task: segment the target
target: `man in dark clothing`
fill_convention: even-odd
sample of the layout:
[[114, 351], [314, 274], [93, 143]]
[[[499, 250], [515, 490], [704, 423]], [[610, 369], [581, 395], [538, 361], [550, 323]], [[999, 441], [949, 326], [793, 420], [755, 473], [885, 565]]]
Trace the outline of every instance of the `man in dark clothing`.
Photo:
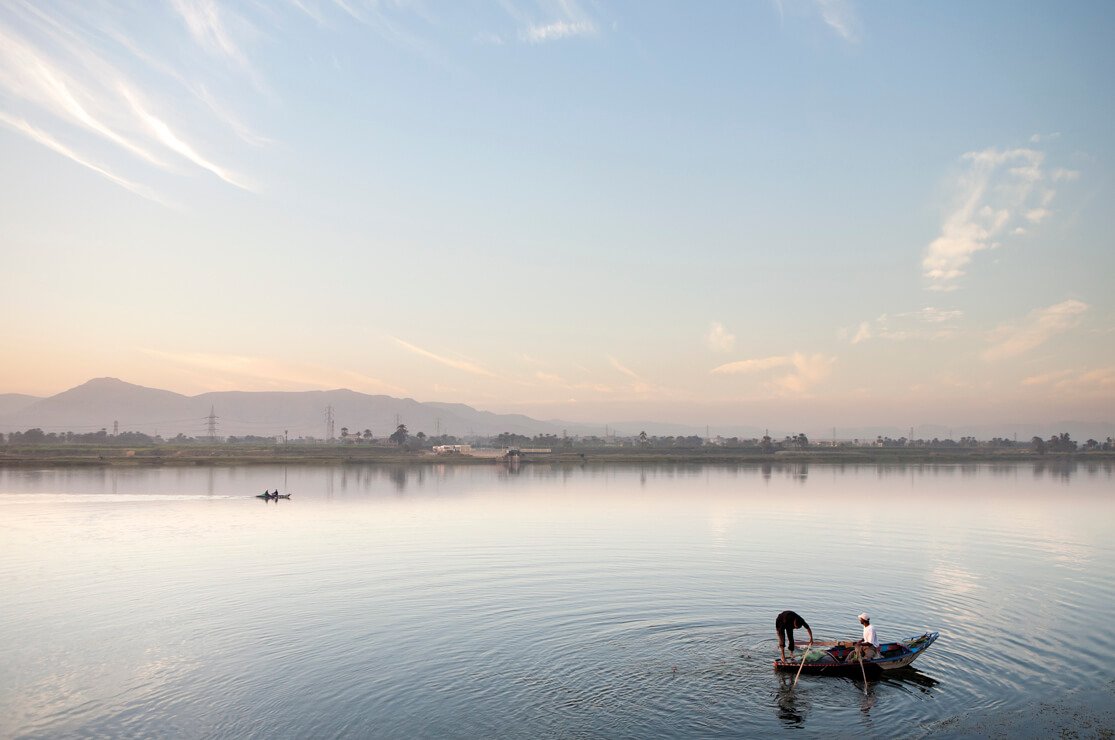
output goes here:
[[795, 612], [787, 610], [779, 614], [776, 619], [776, 631], [778, 635], [779, 648], [782, 661], [786, 660], [785, 648], [787, 643], [792, 657], [795, 646], [793, 630], [801, 628], [807, 629], [809, 636], [809, 645], [813, 645], [813, 637], [811, 629], [802, 617]]

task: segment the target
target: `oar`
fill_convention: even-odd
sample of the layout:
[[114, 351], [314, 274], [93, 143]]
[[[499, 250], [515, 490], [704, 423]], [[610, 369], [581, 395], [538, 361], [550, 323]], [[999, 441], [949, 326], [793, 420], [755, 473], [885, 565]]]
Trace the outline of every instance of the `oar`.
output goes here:
[[863, 649], [862, 646], [856, 650], [864, 682], [864, 689], [865, 697], [868, 693], [867, 686], [867, 682], [865, 670], [863, 663], [862, 654]]
[[808, 645], [806, 649], [803, 653], [800, 661], [799, 668], [794, 681], [793, 686], [797, 687], [796, 684], [804, 666], [806, 656], [809, 648]]

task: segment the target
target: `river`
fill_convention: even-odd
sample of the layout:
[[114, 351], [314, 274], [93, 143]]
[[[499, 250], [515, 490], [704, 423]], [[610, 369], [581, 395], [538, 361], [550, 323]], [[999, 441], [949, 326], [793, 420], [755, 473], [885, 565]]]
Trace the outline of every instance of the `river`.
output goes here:
[[[220, 467], [0, 470], [0, 737], [719, 737], [780, 734], [886, 736], [948, 735], [974, 718], [999, 718], [1081, 689], [1112, 684], [1115, 649], [1109, 619], [1115, 605], [1115, 468], [1110, 463], [894, 466], [450, 466]], [[859, 638], [858, 612], [868, 611], [884, 642], [935, 630], [942, 636], [911, 668], [873, 681], [805, 676], [798, 684], [771, 669], [777, 649], [773, 618], [786, 608], [804, 615], [819, 638]], [[269, 503], [252, 495], [277, 486], [293, 498]]]

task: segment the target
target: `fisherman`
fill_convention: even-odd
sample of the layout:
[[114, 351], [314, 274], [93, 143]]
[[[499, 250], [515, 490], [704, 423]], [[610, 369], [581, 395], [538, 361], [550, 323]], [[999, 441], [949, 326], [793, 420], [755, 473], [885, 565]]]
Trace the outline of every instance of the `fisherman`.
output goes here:
[[863, 640], [857, 643], [857, 650], [862, 657], [869, 660], [879, 656], [879, 643], [876, 632], [875, 627], [871, 625], [868, 613], [861, 613], [858, 617], [860, 623], [863, 627]]
[[810, 627], [801, 616], [794, 612], [787, 610], [779, 614], [776, 618], [776, 631], [778, 635], [779, 648], [782, 661], [786, 660], [785, 648], [787, 643], [792, 657], [795, 647], [793, 630], [802, 628], [806, 629], [809, 635], [809, 646], [813, 645], [813, 635]]

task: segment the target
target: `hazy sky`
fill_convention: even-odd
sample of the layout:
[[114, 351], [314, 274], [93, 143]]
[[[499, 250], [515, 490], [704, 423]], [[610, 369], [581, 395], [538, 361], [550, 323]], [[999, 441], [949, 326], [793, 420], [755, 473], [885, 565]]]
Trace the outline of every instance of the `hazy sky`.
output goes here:
[[582, 421], [650, 419], [696, 423], [945, 423], [1115, 418], [1115, 169], [1115, 3], [773, 1], [703, 3], [548, 1], [426, 2], [352, 0], [85, 2], [0, 1], [0, 391], [47, 395], [103, 375], [177, 391], [348, 388]]

